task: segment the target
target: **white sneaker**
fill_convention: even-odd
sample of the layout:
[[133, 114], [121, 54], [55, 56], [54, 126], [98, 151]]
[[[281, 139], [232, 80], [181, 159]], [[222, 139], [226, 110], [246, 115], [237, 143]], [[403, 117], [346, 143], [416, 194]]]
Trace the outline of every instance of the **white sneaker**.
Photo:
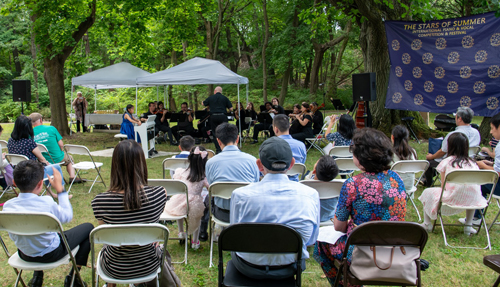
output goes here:
[[200, 247], [200, 241], [196, 242], [198, 243], [191, 242], [191, 248], [194, 250], [198, 250]]
[[[472, 221], [472, 225], [474, 225], [479, 226], [481, 223], [481, 219], [475, 218]], [[466, 218], [461, 218], [460, 217], [459, 222], [465, 225], [466, 223]]]
[[464, 234], [467, 235], [477, 234], [477, 229], [476, 231], [473, 227], [467, 226], [465, 226], [464, 229]]
[[420, 225], [428, 232], [431, 232], [433, 228], [432, 224], [421, 223]]

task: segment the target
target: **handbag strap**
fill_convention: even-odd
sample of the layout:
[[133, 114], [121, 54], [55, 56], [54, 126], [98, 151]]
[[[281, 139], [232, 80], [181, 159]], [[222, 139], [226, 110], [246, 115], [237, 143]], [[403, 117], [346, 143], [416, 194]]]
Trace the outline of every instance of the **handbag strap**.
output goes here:
[[389, 266], [385, 268], [380, 268], [382, 267], [378, 266], [376, 256], [376, 247], [374, 246], [370, 246], [370, 248], [373, 252], [373, 257], [375, 266], [381, 270], [385, 270], [389, 269], [392, 265], [392, 263], [394, 252], [394, 245], [391, 249], [391, 253]]

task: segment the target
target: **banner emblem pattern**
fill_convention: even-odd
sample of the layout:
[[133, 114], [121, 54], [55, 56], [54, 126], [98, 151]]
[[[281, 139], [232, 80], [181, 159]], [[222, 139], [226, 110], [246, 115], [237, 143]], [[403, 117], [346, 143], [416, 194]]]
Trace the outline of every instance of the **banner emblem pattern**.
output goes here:
[[401, 67], [399, 66], [398, 65], [395, 69], [395, 72], [397, 77], [401, 77], [403, 75], [403, 71]]
[[477, 94], [481, 94], [485, 92], [486, 88], [486, 87], [485, 83], [481, 81], [478, 81], [474, 83], [474, 87], [473, 88], [475, 93]]
[[424, 90], [429, 93], [433, 91], [434, 89], [434, 84], [430, 81], [426, 81], [424, 84]]
[[438, 38], [435, 43], [437, 49], [441, 50], [446, 48], [446, 40], [443, 38]]
[[474, 40], [472, 36], [464, 36], [462, 40], [462, 46], [465, 48], [472, 48], [474, 45]]
[[490, 97], [489, 99], [488, 97], [487, 103], [486, 101], [487, 107], [488, 109], [493, 110], [497, 109], [498, 107], [499, 100], [498, 99], [494, 97]]
[[471, 98], [467, 96], [463, 96], [462, 98], [461, 96], [460, 102], [460, 106], [463, 107], [470, 107], [472, 103], [471, 100]]
[[493, 65], [489, 67], [488, 72], [488, 76], [491, 78], [496, 78], [500, 76], [500, 67], [497, 65]]
[[492, 35], [490, 41], [491, 45], [497, 47], [495, 46], [500, 46], [500, 33], [496, 33]]
[[424, 53], [422, 57], [422, 59], [425, 65], [426, 64], [431, 64], [433, 60], [433, 55], [430, 53]]
[[460, 76], [465, 79], [469, 78], [471, 75], [472, 71], [470, 67], [468, 66], [463, 66], [460, 70]]
[[422, 69], [419, 67], [414, 67], [412, 73], [415, 78], [420, 78], [422, 75]]
[[405, 90], [410, 91], [413, 89], [413, 86], [411, 81], [410, 80], [406, 80], [404, 86], [405, 84]]
[[448, 56], [448, 61], [450, 64], [454, 64], [458, 63], [459, 59], [459, 53], [457, 52], [451, 52]]
[[392, 43], [392, 48], [394, 51], [398, 51], [400, 47], [399, 41], [395, 40], [393, 40]]
[[422, 105], [423, 103], [423, 96], [420, 94], [416, 94], [414, 98], [414, 103], [417, 105]]
[[402, 60], [404, 64], [410, 64], [411, 62], [411, 57], [408, 53], [404, 53], [402, 56]]
[[422, 46], [422, 41], [418, 39], [416, 39], [412, 42], [411, 47], [414, 50], [419, 50]]
[[478, 63], [484, 63], [487, 59], [487, 52], [483, 50], [481, 50], [477, 52], [475, 56], [475, 61]]
[[394, 94], [392, 98], [392, 101], [395, 103], [400, 103], [402, 99], [402, 94], [398, 92]]
[[443, 95], [439, 95], [437, 96], [435, 101], [437, 106], [442, 107], [444, 107], [446, 104], [446, 99]]
[[448, 92], [451, 93], [456, 93], [458, 90], [458, 83], [454, 81], [450, 81], [447, 86]]

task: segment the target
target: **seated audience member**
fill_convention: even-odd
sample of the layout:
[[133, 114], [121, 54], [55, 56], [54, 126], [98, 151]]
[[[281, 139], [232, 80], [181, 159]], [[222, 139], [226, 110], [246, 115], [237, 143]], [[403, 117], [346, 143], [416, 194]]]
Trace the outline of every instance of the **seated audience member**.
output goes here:
[[[57, 170], [53, 169], [53, 179], [49, 178], [50, 185], [57, 191], [59, 205], [53, 199], [48, 196], [38, 196], [43, 190], [44, 169], [41, 163], [29, 160], [18, 164], [14, 170], [14, 181], [20, 191], [19, 196], [6, 202], [2, 211], [11, 212], [48, 212], [54, 215], [62, 224], [70, 222], [73, 217], [73, 211], [66, 191], [62, 182], [62, 176]], [[68, 254], [61, 239], [63, 235], [52, 232], [43, 234], [34, 236], [29, 236], [10, 234], [9, 235], [17, 247], [20, 258], [29, 262], [47, 263], [56, 262]], [[64, 231], [70, 249], [80, 246], [75, 256], [77, 267], [79, 271], [82, 266], [86, 266], [90, 249], [89, 235], [94, 227], [89, 223], [84, 223], [71, 229]], [[34, 271], [33, 277], [28, 284], [28, 286], [42, 287], [44, 271]], [[64, 286], [67, 287], [71, 286], [71, 281], [74, 270], [72, 269], [65, 279]], [[75, 278], [74, 286], [87, 286]]]
[[[347, 239], [355, 227], [367, 222], [376, 220], [395, 221], [404, 221], [406, 213], [406, 195], [403, 183], [398, 174], [389, 169], [393, 158], [392, 144], [388, 137], [380, 131], [370, 128], [364, 128], [356, 131], [352, 140], [353, 158], [356, 165], [361, 169], [362, 173], [347, 179], [342, 188], [338, 202], [334, 220], [335, 230], [347, 233], [339, 238], [335, 244], [331, 244], [324, 242], [315, 242], [314, 257], [320, 264], [330, 284], [334, 284], [339, 271], [335, 265], [335, 260], [341, 260]], [[352, 255], [352, 249], [348, 254], [349, 262]]]
[[295, 115], [295, 120], [299, 122], [301, 126], [301, 128], [300, 132], [292, 134], [291, 135], [293, 138], [302, 142], [305, 142], [307, 138], [314, 138], [314, 134], [312, 128], [313, 119], [312, 118], [312, 113], [310, 112], [310, 108], [309, 104], [304, 102], [303, 104], [302, 102], [301, 110], [302, 114], [298, 115]]
[[[305, 163], [307, 156], [307, 151], [304, 143], [294, 139], [289, 135], [289, 117], [283, 114], [279, 114], [274, 117], [273, 122], [273, 130], [276, 135], [280, 138], [284, 139], [290, 146], [294, 158], [296, 163], [306, 164]], [[290, 180], [299, 181], [299, 175], [295, 175], [293, 176], [289, 176]]]
[[[338, 175], [339, 171], [338, 167], [334, 159], [328, 155], [323, 155], [315, 164], [314, 168], [312, 172], [313, 176], [313, 179], [321, 181], [327, 182], [331, 181]], [[320, 208], [321, 206], [320, 215], [320, 222], [328, 221], [333, 219], [337, 208], [338, 198], [334, 198], [330, 199], [320, 199]]]
[[487, 147], [482, 147], [480, 151], [488, 155], [483, 158], [490, 161], [494, 161], [495, 155], [495, 149], [499, 141], [494, 138], [492, 138], [489, 143], [491, 149]]
[[[259, 149], [259, 158], [257, 162], [259, 169], [264, 175], [262, 181], [234, 190], [231, 199], [231, 224], [242, 223], [279, 223], [284, 224], [294, 229], [301, 235], [303, 243], [302, 256], [302, 268], [305, 269], [305, 259], [309, 258], [307, 247], [316, 241], [319, 230], [319, 197], [317, 191], [300, 183], [289, 180], [285, 173], [293, 166], [295, 161], [289, 144], [284, 140], [278, 137], [272, 137], [264, 142]], [[239, 272], [249, 277], [257, 279], [282, 279], [292, 276], [296, 271], [296, 254], [263, 254], [232, 252], [232, 261]]]
[[[191, 150], [195, 145], [195, 141], [193, 137], [192, 137], [188, 135], [182, 137], [179, 141], [179, 146], [178, 146], [181, 152], [178, 154], [171, 157], [173, 158], [188, 158], [189, 155]], [[175, 171], [171, 170], [170, 173], [171, 178], [174, 178]]]
[[311, 109], [313, 113], [313, 126], [312, 126], [314, 135], [315, 134], [317, 134], [321, 133], [321, 130], [323, 126], [323, 115], [321, 111], [320, 111], [317, 103], [316, 102], [312, 102], [311, 105]]
[[467, 107], [459, 107], [455, 115], [455, 121], [457, 126], [455, 130], [447, 134], [442, 143], [441, 148], [435, 154], [428, 153], [426, 157], [430, 164], [422, 179], [424, 187], [430, 187], [433, 183], [433, 177], [435, 173], [435, 169], [438, 165], [443, 159], [448, 151], [448, 138], [451, 134], [455, 133], [460, 132], [466, 135], [468, 139], [470, 148], [471, 147], [479, 146], [481, 140], [479, 131], [471, 126], [470, 124], [474, 116], [473, 110]]
[[[393, 144], [394, 148], [394, 156], [393, 161], [394, 163], [399, 161], [406, 160], [416, 160], [417, 156], [416, 152], [409, 144], [409, 131], [404, 125], [398, 125], [393, 128], [391, 135], [391, 140]], [[400, 176], [404, 183], [406, 190], [410, 190], [413, 188], [415, 180], [415, 173], [399, 173]]]
[[193, 135], [195, 132], [193, 125], [193, 113], [191, 109], [188, 109], [188, 105], [186, 101], [181, 104], [181, 110], [179, 113], [186, 115], [185, 120], [181, 122], [178, 122], [176, 126], [172, 127], [172, 132], [177, 142], [179, 141], [180, 137], [179, 131], [184, 129], [184, 134], [187, 135]]
[[[130, 105], [127, 105], [124, 113], [122, 117], [123, 120], [121, 126], [120, 133], [123, 134], [127, 135], [127, 138], [131, 140], [135, 140], [134, 124], [141, 125], [141, 121], [137, 119], [133, 116], [135, 109], [133, 105], [129, 104]], [[137, 137], [138, 141], [140, 144], [141, 140], [138, 134]]]
[[[99, 224], [122, 224], [145, 223], [158, 223], [166, 202], [166, 190], [162, 186], [147, 186], [148, 171], [142, 147], [136, 142], [131, 140], [126, 140], [121, 142], [115, 147], [112, 158], [109, 191], [99, 194], [93, 199], [91, 204], [95, 217]], [[141, 277], [156, 272], [160, 266], [163, 249], [157, 244], [153, 243], [145, 246], [118, 246], [104, 245], [101, 255], [102, 268], [109, 276], [119, 279], [125, 279]], [[107, 283], [107, 287], [115, 287], [115, 284]]]
[[[482, 160], [477, 162], [478, 168], [488, 170], [493, 170], [500, 174], [500, 150], [497, 152], [499, 145], [496, 145], [494, 152], [494, 162], [486, 160]], [[500, 139], [500, 112], [490, 119], [490, 134], [496, 139]], [[492, 184], [481, 185], [481, 193], [484, 198], [488, 198], [488, 196], [491, 192], [493, 187]], [[479, 225], [482, 217], [481, 213], [477, 209], [472, 220], [472, 224]], [[495, 195], [500, 196], [500, 184], [497, 183], [493, 192]], [[459, 220], [462, 224], [466, 224], [466, 218], [460, 218]]]
[[[187, 169], [179, 168], [176, 169], [173, 179], [182, 180], [188, 186], [188, 194], [189, 208], [188, 215], [189, 221], [187, 233], [184, 232], [183, 219], [177, 220], [179, 233], [177, 237], [187, 239], [187, 235], [192, 235], [191, 247], [195, 250], [199, 249], [200, 245], [199, 238], [199, 229], [204, 211], [204, 206], [203, 199], [201, 195], [203, 187], [209, 188], [208, 182], [205, 175], [205, 167], [208, 157], [208, 151], [202, 146], [192, 148], [188, 158], [189, 166]], [[186, 196], [183, 194], [177, 194], [172, 196], [166, 204], [165, 209], [168, 213], [177, 216], [182, 216], [186, 214], [187, 206]]]
[[[52, 164], [61, 163], [60, 165], [65, 166], [70, 178], [69, 177], [70, 183], [75, 176], [75, 170], [73, 167], [73, 160], [71, 156], [64, 151], [64, 144], [62, 140], [62, 137], [54, 126], [43, 125], [43, 116], [38, 113], [33, 113], [29, 116], [32, 122], [34, 137], [34, 141], [39, 144], [43, 144], [47, 149], [49, 154], [46, 155], [42, 153], [42, 154], [48, 162]], [[74, 183], [81, 183], [80, 179], [76, 177]], [[51, 162], [53, 158], [54, 162]]]
[[[329, 124], [325, 133], [325, 137], [328, 141], [332, 142], [332, 146], [350, 146], [356, 126], [354, 121], [351, 116], [347, 114], [344, 114], [339, 117], [336, 115], [331, 115]], [[338, 120], [337, 132], [332, 133], [331, 131], [333, 126]]]
[[[267, 119], [265, 120], [267, 121], [261, 122], [259, 123], [254, 126], [253, 139], [252, 144], [254, 144], [258, 143], [258, 136], [260, 131], [271, 130], [272, 128], [272, 122]], [[266, 102], [265, 105], [265, 111], [260, 112], [262, 113], [266, 113], [270, 114], [272, 119], [274, 117], [274, 113], [271, 112], [272, 108], [272, 104], [270, 102]]]
[[[13, 131], [7, 145], [9, 154], [13, 154], [24, 155], [30, 160], [39, 161], [45, 166], [45, 177], [52, 175], [52, 167], [56, 168], [62, 175], [62, 169], [58, 164], [52, 165], [45, 159], [34, 140], [34, 133], [31, 120], [27, 117], [21, 114], [16, 120]], [[48, 190], [51, 195], [55, 198], [57, 197], [57, 194], [52, 193], [50, 187]], [[65, 184], [64, 179], [62, 181], [63, 186]]]
[[[142, 114], [140, 119], [142, 122], [146, 122], [149, 116], [152, 115], [156, 115], [155, 122], [155, 133], [156, 135], [160, 131], [164, 132], [167, 135], [171, 145], [176, 145], [177, 143], [173, 140], [172, 133], [172, 132], [169, 126], [168, 120], [166, 119], [167, 111], [163, 109], [163, 103], [161, 102], [158, 103], [159, 109], [156, 109], [154, 102], [150, 102], [148, 106], [148, 112]], [[166, 136], [165, 139], [166, 141]]]
[[[431, 231], [433, 227], [431, 222], [437, 219], [440, 198], [443, 203], [455, 206], [479, 206], [487, 202], [482, 196], [478, 185], [464, 185], [451, 183], [447, 183], [445, 188], [443, 185], [446, 175], [452, 171], [461, 170], [479, 170], [477, 164], [469, 157], [468, 152], [469, 147], [467, 137], [461, 133], [453, 133], [448, 139], [448, 156], [440, 162], [436, 169], [441, 174], [442, 182], [441, 187], [426, 188], [418, 199], [423, 203], [424, 215], [424, 221], [422, 225], [426, 230]], [[472, 226], [473, 214], [474, 210], [467, 210], [465, 224], [464, 233], [467, 235], [478, 233]], [[447, 208], [444, 204], [441, 208], [441, 215], [452, 215], [462, 213], [463, 209]], [[441, 198], [443, 188], [445, 189]]]
[[[260, 173], [256, 163], [256, 158], [249, 154], [242, 152], [237, 145], [239, 141], [238, 131], [236, 126], [228, 123], [223, 123], [217, 127], [216, 135], [218, 136], [217, 140], [222, 150], [222, 152], [209, 159], [206, 165], [206, 174], [209, 185], [215, 182], [258, 182]], [[215, 198], [212, 204], [212, 212], [215, 217], [222, 221], [229, 222], [230, 218], [230, 200]], [[205, 210], [200, 231], [200, 240], [205, 241], [208, 237], [207, 231], [209, 216], [208, 208], [209, 204], [207, 195], [205, 199]]]

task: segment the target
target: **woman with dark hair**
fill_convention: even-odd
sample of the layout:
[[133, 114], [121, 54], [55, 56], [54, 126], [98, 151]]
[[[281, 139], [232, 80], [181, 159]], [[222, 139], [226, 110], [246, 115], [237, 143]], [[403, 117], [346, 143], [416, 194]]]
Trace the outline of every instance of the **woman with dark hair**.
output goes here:
[[[448, 138], [448, 156], [440, 162], [436, 169], [441, 175], [442, 187], [428, 188], [425, 189], [419, 199], [423, 203], [424, 215], [424, 228], [430, 231], [432, 227], [431, 221], [437, 219], [437, 212], [445, 178], [448, 173], [457, 170], [479, 170], [479, 168], [473, 159], [470, 158], [468, 153], [469, 147], [469, 142], [467, 136], [459, 132], [451, 134]], [[481, 195], [480, 185], [464, 185], [447, 183], [445, 191], [442, 196], [441, 201], [449, 205], [456, 206], [484, 206], [486, 199]], [[472, 226], [472, 222], [474, 215], [474, 209], [468, 209], [466, 212], [464, 234], [468, 235], [478, 233]], [[451, 209], [443, 205], [441, 208], [441, 214], [446, 215], [454, 215], [464, 211], [460, 209]]]
[[[417, 156], [416, 152], [409, 144], [409, 131], [405, 126], [401, 125], [396, 125], [393, 129], [391, 133], [391, 140], [393, 144], [394, 148], [394, 155], [393, 162], [405, 160], [416, 160]], [[414, 185], [415, 177], [415, 173], [399, 173], [399, 174], [403, 181], [406, 189], [411, 189]]]
[[301, 106], [301, 114], [297, 115], [294, 115], [294, 122], [297, 121], [300, 123], [301, 128], [300, 132], [294, 133], [290, 133], [291, 137], [295, 139], [304, 142], [306, 141], [306, 138], [313, 138], [314, 134], [312, 128], [313, 121], [311, 112], [310, 111], [310, 106], [307, 102], [303, 102]]
[[[355, 122], [349, 114], [344, 114], [339, 117], [336, 115], [331, 115], [329, 124], [327, 129], [325, 133], [325, 138], [332, 143], [333, 146], [349, 146], [353, 137], [353, 134], [356, 128]], [[337, 132], [331, 133], [332, 127], [338, 120]]]
[[[135, 109], [133, 105], [129, 104], [130, 105], [127, 105], [124, 113], [122, 117], [123, 121], [121, 125], [120, 132], [122, 134], [126, 134], [128, 139], [135, 140], [134, 123], [138, 125], [139, 126], [141, 125], [141, 121], [133, 117], [133, 114]], [[141, 141], [138, 135], [138, 142], [140, 143]]]
[[[236, 120], [236, 125], [239, 130], [240, 128], [239, 123], [240, 125], [240, 119], [244, 120], [241, 123], [241, 128], [240, 132], [241, 134], [241, 130], [245, 130], [248, 128], [248, 124], [245, 121], [245, 117], [247, 117], [246, 111], [245, 110], [241, 102], [239, 102], [236, 104], [237, 108], [234, 112], [234, 116]], [[238, 112], [239, 110], [239, 114]]]
[[[191, 246], [195, 250], [200, 247], [199, 236], [199, 229], [202, 217], [205, 209], [201, 193], [204, 187], [208, 188], [209, 186], [205, 173], [205, 168], [208, 157], [207, 158], [208, 153], [203, 146], [196, 146], [192, 148], [188, 157], [189, 167], [186, 169], [179, 168], [175, 170], [174, 179], [178, 179], [184, 181], [188, 187], [189, 213], [188, 211], [189, 225], [188, 233], [193, 235]], [[186, 213], [187, 205], [186, 196], [179, 194], [171, 197], [164, 208], [170, 214], [178, 216], [185, 215]], [[184, 231], [182, 220], [178, 220], [179, 238], [187, 239], [187, 235]]]
[[[42, 154], [35, 141], [34, 140], [34, 134], [31, 119], [23, 115], [21, 115], [16, 119], [13, 131], [7, 145], [8, 151], [11, 154], [17, 154], [26, 156], [30, 160], [37, 160], [42, 163], [45, 167], [45, 173], [44, 177], [51, 176], [53, 175], [53, 171], [52, 167], [56, 168], [62, 175], [62, 170], [59, 164], [55, 164], [51, 165], [45, 158]], [[57, 198], [57, 194], [52, 193], [51, 189], [49, 187], [48, 190], [52, 197]], [[62, 181], [63, 187], [65, 184], [64, 179], [63, 177]], [[45, 184], [48, 185], [48, 181], [45, 181]]]
[[[164, 209], [166, 200], [166, 191], [164, 187], [158, 186], [147, 186], [148, 172], [144, 154], [140, 145], [132, 140], [124, 140], [115, 147], [112, 158], [109, 190], [96, 196], [91, 203], [95, 217], [99, 224], [123, 224], [146, 223], [157, 223]], [[154, 244], [143, 246], [117, 246], [104, 245], [101, 255], [103, 270], [112, 277], [119, 279], [131, 279], [145, 276], [155, 272], [160, 267], [162, 248]], [[114, 287], [115, 284], [108, 283], [106, 287]]]
[[319, 109], [318, 105], [316, 102], [312, 102], [311, 105], [311, 111], [313, 114], [313, 132], [314, 134], [318, 134], [321, 133], [321, 130], [323, 126], [323, 115]]
[[[390, 166], [393, 156], [392, 145], [388, 137], [380, 131], [369, 128], [363, 128], [355, 132], [351, 147], [354, 162], [363, 172], [346, 180], [341, 190], [334, 220], [335, 230], [346, 233], [333, 244], [318, 241], [315, 246], [314, 257], [320, 264], [329, 282], [333, 285], [339, 270], [335, 266], [335, 260], [341, 260], [347, 239], [355, 227], [366, 222], [377, 220], [392, 221], [404, 221], [406, 213], [406, 195], [402, 180], [396, 173], [390, 170]], [[349, 253], [349, 263], [353, 248], [351, 245]]]

